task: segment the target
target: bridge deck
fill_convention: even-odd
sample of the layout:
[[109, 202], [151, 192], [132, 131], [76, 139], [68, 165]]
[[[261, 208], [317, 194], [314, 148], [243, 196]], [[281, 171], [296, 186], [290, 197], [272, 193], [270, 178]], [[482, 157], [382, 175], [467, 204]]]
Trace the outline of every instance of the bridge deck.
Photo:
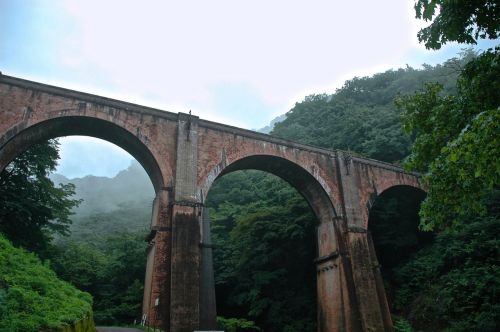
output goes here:
[[[3, 75], [0, 71], [0, 83], [5, 83], [23, 88], [35, 90], [52, 94], [105, 105], [112, 107], [144, 113], [176, 121], [178, 116], [176, 113], [110, 98], [78, 91], [27, 80], [11, 76]], [[284, 146], [297, 149], [315, 152], [321, 154], [335, 157], [337, 153], [343, 151], [338, 149], [332, 150], [310, 145], [295, 142], [270, 135], [232, 126], [206, 120], [200, 119], [198, 123], [199, 126], [220, 131], [228, 132], [242, 136], [257, 139]], [[353, 156], [353, 160], [357, 162], [392, 170], [397, 172], [408, 173], [402, 168], [392, 164], [357, 156]], [[413, 173], [409, 173], [418, 176], [421, 174]]]

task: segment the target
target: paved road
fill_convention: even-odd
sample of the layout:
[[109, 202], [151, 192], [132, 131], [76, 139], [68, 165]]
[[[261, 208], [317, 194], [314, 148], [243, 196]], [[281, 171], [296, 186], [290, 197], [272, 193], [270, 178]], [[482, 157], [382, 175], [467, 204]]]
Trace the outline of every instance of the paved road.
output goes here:
[[132, 328], [112, 327], [98, 327], [100, 326], [96, 327], [97, 332], [145, 332], [143, 331], [138, 329]]

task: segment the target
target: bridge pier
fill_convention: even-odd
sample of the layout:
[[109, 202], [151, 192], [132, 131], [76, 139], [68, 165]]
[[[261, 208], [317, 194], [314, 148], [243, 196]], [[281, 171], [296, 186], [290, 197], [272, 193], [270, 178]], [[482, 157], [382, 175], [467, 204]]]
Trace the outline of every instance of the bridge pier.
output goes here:
[[216, 315], [216, 305], [215, 288], [214, 273], [212, 251], [214, 247], [211, 240], [211, 236], [209, 212], [208, 208], [202, 208], [202, 217], [201, 222], [202, 242], [200, 243], [201, 253], [200, 304], [200, 329], [205, 330], [217, 330]]
[[169, 326], [170, 314], [170, 288], [171, 268], [170, 264], [171, 260], [171, 241], [172, 231], [170, 204], [171, 188], [163, 188], [158, 191], [155, 199], [153, 203], [151, 229], [148, 239], [149, 243], [148, 248], [144, 291], [143, 308], [143, 313], [150, 325], [161, 328], [165, 328]]
[[320, 223], [317, 230], [318, 252], [318, 258], [315, 259], [317, 275], [318, 315], [318, 331], [323, 332], [361, 331], [361, 327], [357, 310], [352, 310], [356, 301], [353, 287], [349, 261], [346, 254], [346, 250], [342, 233], [343, 225], [343, 219], [338, 217], [331, 221], [324, 221]]
[[202, 210], [201, 198], [197, 196], [198, 160], [198, 117], [187, 114], [179, 113], [177, 123], [176, 160], [176, 169], [174, 181], [174, 200], [172, 204], [172, 252], [171, 267], [172, 275], [170, 287], [170, 332], [191, 332], [200, 328], [200, 274], [201, 252], [200, 248], [201, 238], [201, 229], [200, 225]]
[[166, 331], [175, 332], [191, 332], [200, 328], [200, 308], [199, 304], [200, 294], [200, 246], [199, 248], [200, 238], [199, 217], [198, 212], [201, 212], [199, 207], [178, 204], [173, 206], [172, 235], [171, 283], [170, 286], [170, 328]]
[[363, 208], [360, 203], [362, 194], [360, 190], [360, 174], [349, 153], [345, 152], [339, 152], [337, 161], [338, 173], [340, 180], [346, 228], [345, 233], [346, 252], [349, 258], [352, 275], [352, 285], [355, 291], [356, 306], [359, 312], [359, 318], [362, 331], [393, 331], [392, 323], [383, 285], [379, 285], [376, 281], [381, 279], [380, 273], [373, 246], [369, 242], [367, 227], [367, 220], [365, 221], [361, 212]]

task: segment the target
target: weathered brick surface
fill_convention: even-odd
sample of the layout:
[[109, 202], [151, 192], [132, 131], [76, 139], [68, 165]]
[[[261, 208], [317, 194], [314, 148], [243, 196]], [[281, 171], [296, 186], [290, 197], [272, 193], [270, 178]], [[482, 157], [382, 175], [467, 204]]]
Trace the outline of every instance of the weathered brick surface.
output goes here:
[[0, 169], [4, 168], [10, 161], [32, 144], [48, 138], [70, 135], [87, 135], [105, 139], [120, 146], [132, 154], [145, 168], [152, 178], [155, 188], [162, 188], [164, 180], [171, 180], [175, 165], [175, 140], [164, 137], [166, 133], [175, 133], [177, 124], [160, 112], [153, 113], [146, 110], [133, 110], [125, 105], [106, 103], [107, 99], [87, 98], [85, 94], [81, 94], [82, 99], [54, 94], [59, 90], [47, 88], [48, 92], [2, 83], [0, 78], [0, 100], [1, 104], [0, 125], [0, 145], [2, 149], [0, 156]]
[[359, 206], [359, 210], [361, 213], [362, 223], [362, 227], [366, 229], [368, 228], [368, 218], [370, 209], [374, 199], [388, 189], [397, 186], [408, 186], [416, 188], [423, 189], [418, 177], [413, 174], [404, 173], [402, 169], [395, 168], [391, 165], [380, 163], [374, 163], [368, 160], [358, 159], [354, 161], [354, 166], [358, 175], [359, 180], [358, 189], [360, 193]]
[[348, 152], [326, 150], [299, 144], [266, 135], [203, 120], [187, 114], [176, 114], [124, 102], [0, 75], [0, 170], [31, 145], [49, 138], [70, 135], [86, 135], [105, 139], [127, 150], [142, 164], [150, 176], [157, 193], [153, 215], [144, 302], [144, 312], [153, 324], [166, 330], [180, 332], [200, 329], [200, 313], [210, 312], [199, 306], [212, 301], [200, 301], [200, 284], [206, 292], [208, 277], [201, 271], [211, 271], [202, 265], [201, 210], [209, 189], [217, 177], [241, 169], [259, 169], [282, 177], [298, 190], [310, 204], [319, 221], [317, 241], [318, 253], [317, 261], [318, 323], [321, 332], [331, 331], [392, 330], [392, 328], [375, 256], [367, 234], [369, 210], [375, 197], [391, 187], [403, 185], [422, 188], [418, 177], [386, 163], [350, 156]]

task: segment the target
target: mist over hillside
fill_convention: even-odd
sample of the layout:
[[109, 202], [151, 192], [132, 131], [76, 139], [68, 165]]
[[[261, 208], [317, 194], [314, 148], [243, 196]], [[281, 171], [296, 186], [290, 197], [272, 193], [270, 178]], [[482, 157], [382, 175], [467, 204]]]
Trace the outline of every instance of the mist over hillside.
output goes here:
[[80, 238], [84, 240], [90, 237], [103, 237], [117, 233], [133, 231], [149, 227], [152, 203], [154, 198], [154, 190], [151, 182], [147, 174], [140, 164], [134, 160], [128, 168], [119, 172], [116, 176], [112, 178], [89, 175], [82, 178], [69, 179], [59, 174], [51, 174], [51, 180], [55, 183], [73, 183], [75, 187], [75, 198], [83, 201], [73, 212], [71, 230], [71, 236], [77, 239]]

